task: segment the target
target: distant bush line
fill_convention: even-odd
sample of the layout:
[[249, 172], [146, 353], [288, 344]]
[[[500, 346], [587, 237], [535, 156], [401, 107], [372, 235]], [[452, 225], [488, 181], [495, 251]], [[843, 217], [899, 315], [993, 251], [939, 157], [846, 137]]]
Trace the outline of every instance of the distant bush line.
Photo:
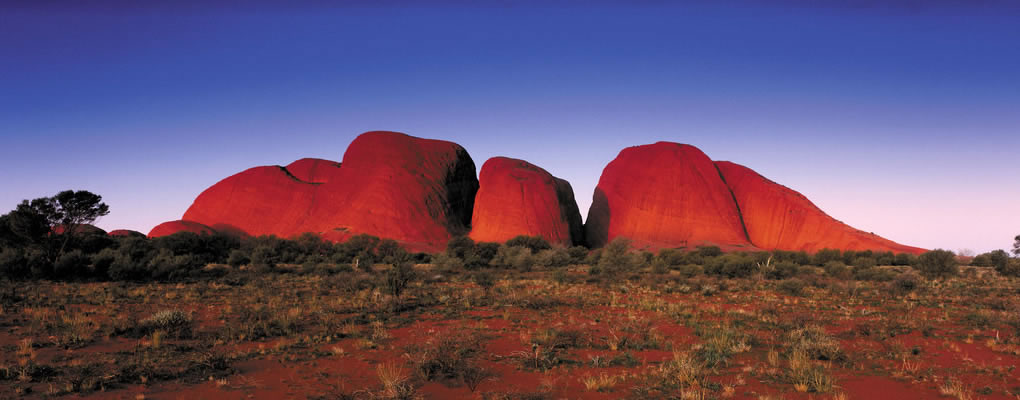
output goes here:
[[[225, 234], [180, 233], [153, 239], [142, 237], [112, 237], [101, 234], [78, 234], [55, 259], [42, 244], [0, 242], [0, 277], [11, 279], [150, 281], [175, 281], [214, 278], [234, 273], [276, 273], [329, 274], [357, 270], [375, 273], [377, 263], [397, 267], [398, 274], [385, 277], [399, 294], [400, 282], [411, 278], [408, 267], [417, 264], [431, 264], [438, 274], [483, 270], [475, 274], [482, 283], [491, 279], [491, 271], [565, 270], [568, 266], [581, 266], [591, 279], [610, 279], [645, 273], [674, 275], [684, 279], [704, 275], [728, 278], [759, 277], [763, 279], [782, 280], [797, 277], [808, 280], [825, 275], [845, 280], [894, 281], [901, 273], [880, 266], [910, 267], [919, 274], [931, 278], [951, 277], [959, 273], [955, 254], [945, 250], [934, 250], [917, 256], [902, 253], [824, 249], [813, 254], [800, 251], [740, 252], [723, 253], [719, 247], [707, 246], [688, 249], [663, 249], [656, 253], [632, 250], [628, 239], [618, 238], [603, 248], [592, 251], [582, 246], [566, 247], [553, 246], [540, 237], [518, 236], [504, 243], [475, 242], [465, 235], [450, 240], [446, 250], [435, 254], [408, 252], [395, 241], [368, 235], [358, 235], [343, 243], [328, 242], [311, 233], [290, 239], [268, 236], [240, 238]], [[1020, 264], [1002, 250], [975, 256], [972, 265], [993, 268], [1003, 275], [1020, 276]]]

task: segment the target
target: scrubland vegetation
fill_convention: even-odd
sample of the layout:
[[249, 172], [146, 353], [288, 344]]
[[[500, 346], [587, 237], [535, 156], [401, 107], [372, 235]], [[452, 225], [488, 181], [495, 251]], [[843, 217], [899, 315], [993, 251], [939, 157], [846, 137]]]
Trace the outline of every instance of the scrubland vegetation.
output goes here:
[[756, 399], [991, 398], [1014, 399], [1020, 394], [1020, 285], [1018, 260], [1003, 250], [980, 255], [962, 264], [952, 252], [937, 250], [919, 255], [848, 251], [724, 253], [713, 246], [645, 252], [633, 250], [625, 239], [617, 239], [602, 249], [560, 248], [534, 237], [517, 237], [505, 243], [476, 243], [465, 237], [456, 238], [439, 254], [410, 254], [395, 242], [362, 235], [338, 245], [307, 235], [290, 240], [181, 233], [161, 238], [41, 234], [33, 239], [7, 233], [0, 254], [0, 397], [243, 398], [387, 399], [440, 398], [521, 399], [592, 398], [747, 398]]

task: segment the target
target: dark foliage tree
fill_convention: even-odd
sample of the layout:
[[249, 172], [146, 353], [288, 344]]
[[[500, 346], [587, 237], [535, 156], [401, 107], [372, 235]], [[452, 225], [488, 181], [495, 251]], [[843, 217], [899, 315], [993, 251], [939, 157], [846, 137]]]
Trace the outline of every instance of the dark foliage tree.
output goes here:
[[[99, 218], [109, 214], [109, 206], [102, 202], [102, 196], [84, 190], [80, 191], [65, 190], [52, 197], [47, 197], [24, 201], [5, 218], [8, 226], [7, 231], [14, 235], [5, 234], [4, 236], [12, 236], [20, 238], [23, 243], [46, 246], [50, 253], [50, 258], [55, 261], [67, 250], [70, 243], [82, 235], [82, 226], [93, 223]], [[49, 246], [51, 238], [56, 238], [55, 249]]]
[[25, 200], [6, 216], [8, 229], [19, 244], [32, 244], [41, 245], [46, 241], [52, 228], [57, 222], [55, 205], [51, 198], [38, 198], [30, 201]]
[[102, 196], [84, 190], [80, 191], [66, 190], [51, 198], [54, 207], [56, 223], [51, 226], [60, 226], [64, 229], [61, 234], [61, 244], [57, 254], [62, 255], [70, 242], [81, 234], [81, 226], [94, 223], [99, 218], [109, 214], [109, 206], [102, 202]]
[[987, 255], [989, 266], [994, 267], [997, 271], [1001, 271], [1005, 270], [1008, 265], [1009, 257], [1008, 253], [1005, 251], [1000, 249], [987, 253]]
[[11, 230], [10, 219], [11, 218], [9, 214], [0, 215], [0, 248], [8, 248], [16, 246], [21, 242], [21, 238]]

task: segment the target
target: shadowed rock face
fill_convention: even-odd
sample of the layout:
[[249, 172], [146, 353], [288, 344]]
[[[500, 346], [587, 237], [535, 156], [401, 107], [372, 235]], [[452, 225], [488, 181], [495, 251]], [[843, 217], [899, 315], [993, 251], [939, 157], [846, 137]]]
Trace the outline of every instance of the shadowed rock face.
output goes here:
[[216, 232], [209, 227], [203, 224], [191, 221], [180, 220], [165, 222], [156, 226], [149, 232], [148, 237], [150, 238], [154, 238], [171, 235], [180, 232], [190, 232], [198, 234], [212, 234]]
[[758, 248], [769, 250], [775, 249], [813, 252], [826, 248], [848, 250], [866, 250], [921, 253], [923, 249], [902, 245], [872, 234], [855, 229], [832, 218], [819, 209], [802, 194], [767, 179], [748, 168], [731, 162], [715, 162], [731, 190], [742, 214], [750, 240]]
[[519, 235], [539, 236], [554, 244], [569, 246], [582, 243], [582, 224], [579, 212], [569, 183], [553, 176], [543, 169], [524, 161], [503, 157], [495, 157], [486, 161], [481, 170], [479, 179], [480, 185], [475, 201], [471, 237], [476, 241], [503, 242]]
[[659, 142], [654, 144], [626, 148], [605, 168], [595, 191], [586, 226], [586, 236], [590, 245], [599, 248], [620, 235], [631, 239], [634, 246], [652, 249], [713, 244], [728, 248], [750, 245], [745, 234], [739, 213], [729, 190], [710, 159], [698, 149], [688, 145], [666, 142]]
[[462, 147], [450, 142], [418, 138], [399, 133], [382, 131], [364, 133], [355, 139], [348, 148], [341, 163], [317, 159], [301, 159], [285, 167], [273, 166], [252, 168], [224, 179], [203, 192], [186, 212], [183, 219], [207, 224], [218, 230], [255, 235], [273, 234], [286, 237], [308, 232], [318, 233], [328, 240], [341, 241], [353, 235], [364, 233], [394, 239], [413, 250], [435, 251], [443, 248], [450, 237], [467, 232], [472, 212], [473, 200], [478, 188], [473, 161]]

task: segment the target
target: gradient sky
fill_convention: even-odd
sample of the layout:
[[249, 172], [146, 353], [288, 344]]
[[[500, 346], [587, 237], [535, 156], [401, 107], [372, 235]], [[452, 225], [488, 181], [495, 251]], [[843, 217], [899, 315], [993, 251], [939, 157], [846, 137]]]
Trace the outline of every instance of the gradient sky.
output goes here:
[[1010, 246], [1020, 227], [1020, 6], [1004, 1], [847, 1], [821, 8], [808, 1], [732, 1], [690, 2], [542, 2], [446, 2], [434, 4], [395, 1], [336, 6], [310, 1], [286, 8], [228, 1], [213, 7], [200, 2], [76, 2], [72, 8], [45, 1], [0, 4], [0, 213], [14, 208], [22, 199], [49, 196], [63, 189], [86, 189], [102, 195], [113, 211], [96, 224], [105, 229], [127, 228], [146, 232], [160, 222], [179, 218], [199, 192], [221, 179], [252, 166], [282, 164], [307, 156], [339, 160], [350, 141], [365, 130], [388, 130], [457, 142], [468, 150], [479, 169], [488, 157], [502, 155], [528, 160], [571, 183], [584, 216], [603, 167], [624, 147], [666, 140], [696, 145], [713, 159], [735, 161], [800, 192], [832, 216], [855, 227], [909, 245], [981, 252]]

